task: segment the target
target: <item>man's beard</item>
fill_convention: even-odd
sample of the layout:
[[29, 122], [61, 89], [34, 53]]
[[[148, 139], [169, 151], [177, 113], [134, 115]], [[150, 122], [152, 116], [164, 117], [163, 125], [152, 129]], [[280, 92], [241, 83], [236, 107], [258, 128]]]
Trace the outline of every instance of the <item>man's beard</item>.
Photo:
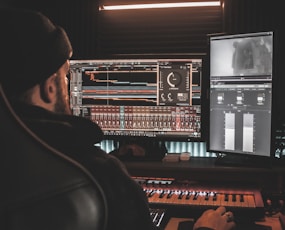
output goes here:
[[55, 113], [66, 114], [72, 114], [71, 109], [69, 103], [69, 101], [63, 93], [64, 89], [62, 88], [67, 86], [63, 85], [65, 86], [61, 86], [61, 83], [58, 77], [55, 81], [56, 81], [57, 92], [57, 99], [54, 107], [54, 111]]

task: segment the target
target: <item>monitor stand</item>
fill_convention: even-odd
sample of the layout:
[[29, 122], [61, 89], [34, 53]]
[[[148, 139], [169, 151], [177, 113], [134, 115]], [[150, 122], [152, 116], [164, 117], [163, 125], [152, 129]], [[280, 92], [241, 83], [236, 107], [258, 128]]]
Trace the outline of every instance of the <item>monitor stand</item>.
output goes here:
[[217, 157], [215, 161], [215, 165], [219, 166], [232, 167], [240, 167], [259, 168], [267, 168], [271, 166], [271, 159], [266, 157], [254, 156], [238, 155], [234, 154], [225, 154], [227, 155], [217, 156]]

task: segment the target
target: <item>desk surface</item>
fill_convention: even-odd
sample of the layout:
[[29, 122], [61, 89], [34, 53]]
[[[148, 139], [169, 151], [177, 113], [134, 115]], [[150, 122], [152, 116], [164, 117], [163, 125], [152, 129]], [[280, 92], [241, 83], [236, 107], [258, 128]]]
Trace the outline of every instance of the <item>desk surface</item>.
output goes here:
[[[276, 195], [284, 197], [285, 185], [285, 167], [278, 166], [269, 168], [249, 167], [233, 167], [219, 166], [215, 165], [215, 159], [209, 158], [192, 157], [189, 161], [183, 162], [157, 162], [159, 161], [151, 162], [125, 162], [126, 167], [132, 176], [137, 177], [135, 176], [141, 177], [174, 178], [175, 180], [179, 180], [186, 184], [189, 182], [198, 182], [202, 184], [226, 185], [232, 188], [242, 185], [256, 188], [263, 192], [263, 195]], [[270, 226], [272, 230], [282, 230], [282, 228], [278, 217], [266, 217], [264, 221], [256, 222], [258, 224], [265, 226]], [[171, 218], [167, 225], [165, 230], [173, 230], [178, 229], [179, 222], [186, 219]]]
[[[266, 217], [264, 221], [260, 221], [256, 222], [257, 225], [266, 226], [272, 227], [271, 228], [271, 230], [282, 230], [282, 229], [278, 216], [274, 217]], [[192, 220], [194, 219], [184, 218], [171, 218], [167, 224], [164, 230], [178, 230], [179, 223], [185, 221]], [[257, 230], [260, 228], [256, 228], [256, 230]], [[244, 228], [243, 230], [245, 230]], [[261, 230], [261, 227], [260, 229]]]
[[216, 166], [214, 158], [192, 157], [189, 161], [181, 162], [183, 161], [178, 162], [140, 161], [128, 162], [124, 162], [129, 172], [133, 176], [153, 177], [164, 178], [174, 178], [177, 180], [187, 180], [205, 182], [220, 183], [224, 184], [229, 183], [236, 185], [244, 184], [245, 185], [254, 185], [258, 188], [262, 188], [267, 193], [282, 193], [285, 189], [285, 167], [273, 167], [269, 168], [251, 167]]

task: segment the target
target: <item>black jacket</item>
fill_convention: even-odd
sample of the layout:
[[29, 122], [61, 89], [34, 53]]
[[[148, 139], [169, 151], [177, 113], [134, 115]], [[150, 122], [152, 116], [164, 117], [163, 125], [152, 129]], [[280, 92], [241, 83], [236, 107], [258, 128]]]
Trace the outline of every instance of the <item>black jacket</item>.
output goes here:
[[14, 104], [14, 109], [20, 117], [27, 125], [32, 130], [41, 138], [53, 147], [59, 150], [79, 162], [87, 168], [100, 183], [105, 193], [108, 203], [109, 215], [108, 230], [141, 230], [156, 229], [153, 224], [149, 214], [149, 208], [147, 198], [140, 185], [131, 178], [123, 164], [115, 157], [108, 154], [94, 145], [102, 140], [103, 134], [100, 128], [93, 122], [87, 119], [81, 117], [66, 115], [60, 115], [52, 113], [44, 109], [39, 107], [20, 104]]

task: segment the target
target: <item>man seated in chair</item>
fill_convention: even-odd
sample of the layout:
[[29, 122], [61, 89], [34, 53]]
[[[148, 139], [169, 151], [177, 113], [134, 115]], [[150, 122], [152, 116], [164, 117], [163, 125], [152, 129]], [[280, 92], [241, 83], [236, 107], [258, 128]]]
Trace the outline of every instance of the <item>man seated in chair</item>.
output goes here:
[[[54, 24], [45, 16], [38, 12], [27, 10], [0, 8], [1, 40], [0, 44], [1, 62], [1, 82], [6, 93], [16, 112], [29, 128], [48, 144], [77, 161], [86, 167], [98, 181], [104, 190], [108, 204], [109, 218], [107, 229], [112, 230], [145, 230], [156, 229], [150, 217], [148, 200], [140, 185], [131, 178], [123, 164], [117, 158], [106, 153], [94, 145], [103, 139], [103, 134], [101, 130], [94, 122], [81, 117], [73, 116], [69, 105], [68, 84], [67, 76], [69, 71], [69, 60], [72, 54], [72, 46], [64, 30]], [[235, 226], [231, 212], [227, 212], [223, 206], [215, 210], [206, 211], [197, 222], [193, 229], [213, 229], [226, 230], [231, 229]]]

